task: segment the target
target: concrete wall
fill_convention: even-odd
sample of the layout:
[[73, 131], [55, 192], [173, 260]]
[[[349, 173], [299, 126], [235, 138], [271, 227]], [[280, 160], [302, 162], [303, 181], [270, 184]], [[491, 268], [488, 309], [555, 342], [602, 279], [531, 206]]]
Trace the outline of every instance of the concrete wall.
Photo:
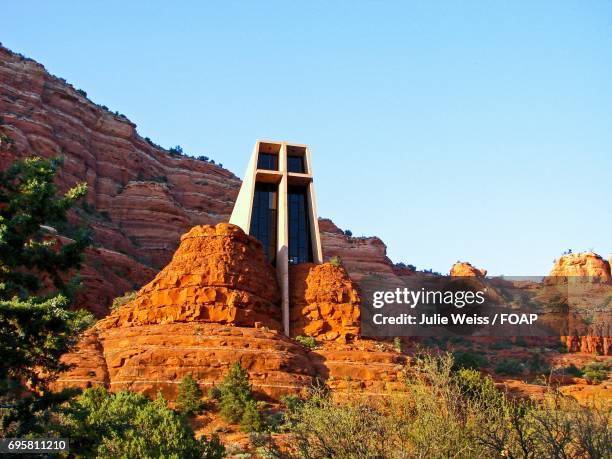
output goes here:
[[[278, 185], [277, 236], [276, 271], [282, 295], [282, 321], [285, 334], [289, 336], [289, 269], [288, 265], [289, 253], [288, 206], [287, 189], [289, 185], [302, 185], [307, 187], [307, 198], [310, 227], [313, 261], [319, 264], [323, 261], [317, 214], [315, 189], [312, 174], [312, 162], [309, 148], [305, 145], [274, 141], [258, 140], [255, 145], [229, 222], [239, 226], [249, 235], [255, 186], [257, 182], [274, 183]], [[261, 148], [269, 152], [278, 152], [278, 171], [261, 170], [257, 169], [258, 157]], [[287, 172], [287, 161], [288, 149], [294, 154], [304, 155], [305, 174]]]

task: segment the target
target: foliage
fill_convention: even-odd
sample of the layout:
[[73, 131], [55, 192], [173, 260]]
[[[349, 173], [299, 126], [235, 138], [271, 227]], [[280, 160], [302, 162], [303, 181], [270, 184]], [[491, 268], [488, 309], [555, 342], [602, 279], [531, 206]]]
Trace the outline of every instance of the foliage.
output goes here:
[[251, 432], [261, 432], [266, 429], [266, 424], [263, 416], [255, 400], [250, 400], [246, 403], [243, 414], [240, 421], [240, 426], [243, 431], [248, 433]]
[[344, 231], [344, 235], [350, 238], [354, 235], [353, 234], [351, 230], [348, 229]]
[[334, 266], [338, 267], [342, 266], [342, 263], [340, 257], [336, 256], [330, 258], [329, 263]]
[[528, 362], [528, 367], [530, 372], [536, 373], [540, 372], [541, 373], [549, 373], [550, 369], [543, 356], [541, 352], [537, 352], [532, 354]]
[[293, 411], [288, 412], [287, 428], [293, 456], [302, 458], [329, 457], [341, 458], [370, 457], [400, 458], [409, 457], [591, 457], [610, 457], [612, 450], [610, 434], [611, 412], [609, 408], [591, 406], [583, 407], [572, 398], [564, 397], [550, 389], [541, 402], [510, 398], [496, 387], [491, 377], [483, 377], [478, 371], [467, 369], [453, 370], [456, 366], [450, 354], [438, 356], [418, 355], [406, 373], [406, 394], [376, 399], [355, 395], [341, 402], [334, 402], [327, 392], [316, 391]]
[[65, 369], [65, 365], [59, 362], [59, 358], [78, 339], [78, 333], [89, 325], [91, 316], [84, 311], [74, 312], [66, 309], [67, 299], [59, 295], [44, 302], [40, 302], [30, 299], [22, 301], [16, 298], [10, 301], [0, 301], [0, 353], [2, 357], [0, 365], [0, 380], [27, 380], [31, 387], [43, 390], [50, 379], [39, 372], [43, 367], [47, 373], [56, 373]]
[[489, 347], [493, 350], [501, 350], [508, 349], [512, 348], [512, 343], [509, 341], [505, 339], [501, 340], [497, 340]]
[[396, 352], [402, 352], [402, 343], [400, 338], [399, 337], [395, 337], [393, 340], [393, 347]]
[[569, 375], [570, 376], [578, 377], [582, 376], [582, 371], [574, 364], [572, 363], [564, 367], [555, 368], [554, 371], [555, 374]]
[[71, 451], [77, 455], [92, 456], [103, 458], [130, 457], [221, 458], [222, 447], [217, 438], [196, 440], [192, 430], [185, 418], [168, 408], [164, 399], [160, 394], [154, 402], [143, 395], [124, 391], [112, 394], [102, 387], [86, 390], [63, 409], [59, 431], [71, 439]]
[[202, 410], [204, 406], [202, 399], [202, 393], [195, 379], [188, 373], [181, 381], [178, 388], [178, 395], [176, 401], [177, 407], [180, 412], [188, 416], [196, 414]]
[[317, 343], [314, 337], [310, 336], [300, 336], [302, 335], [295, 337], [295, 340], [304, 346], [309, 348], [312, 349], [316, 349], [317, 347]]
[[488, 363], [487, 359], [482, 355], [478, 354], [468, 351], [458, 351], [453, 354], [454, 360], [454, 369], [478, 369], [486, 366]]
[[131, 291], [125, 293], [121, 296], [114, 299], [112, 303], [111, 308], [113, 310], [118, 308], [129, 302], [133, 301], [136, 297], [137, 295], [137, 291]]
[[496, 364], [494, 370], [497, 374], [504, 375], [508, 375], [510, 376], [515, 375], [519, 375], [523, 373], [524, 369], [523, 365], [518, 360], [512, 359], [505, 359]]
[[[68, 397], [71, 393], [51, 394], [46, 391], [48, 384], [66, 367], [58, 360], [77, 340], [80, 332], [90, 324], [92, 316], [84, 311], [69, 311], [70, 298], [74, 292], [75, 282], [65, 282], [65, 273], [73, 268], [78, 268], [82, 259], [82, 252], [89, 242], [87, 237], [78, 238], [75, 242], [58, 247], [55, 240], [49, 237], [49, 226], [67, 222], [66, 213], [86, 192], [85, 184], [79, 185], [65, 193], [63, 197], [57, 197], [53, 182], [59, 160], [45, 160], [36, 157], [17, 161], [0, 173], [0, 353], [2, 357], [0, 365], [0, 435], [21, 436], [40, 431], [54, 406]], [[48, 278], [52, 285], [42, 283], [41, 278]], [[41, 297], [34, 296], [43, 292], [43, 287], [47, 296]]]
[[218, 400], [220, 409], [221, 416], [228, 422], [236, 423], [241, 421], [248, 402], [253, 401], [253, 396], [247, 372], [237, 361], [231, 367], [221, 384], [212, 391], [211, 395]]
[[592, 362], [582, 367], [582, 375], [586, 378], [598, 384], [605, 380], [607, 376], [609, 369], [609, 365], [604, 362]]
[[289, 413], [295, 413], [303, 406], [304, 400], [296, 395], [286, 395], [281, 398], [281, 402], [285, 405], [286, 411]]
[[43, 287], [39, 277], [43, 274], [49, 277], [55, 288], [68, 297], [73, 292], [60, 275], [72, 268], [78, 268], [82, 260], [82, 252], [90, 242], [88, 234], [83, 233], [72, 243], [64, 244], [59, 248], [54, 240], [49, 239], [44, 226], [52, 226], [66, 221], [66, 211], [87, 193], [87, 187], [85, 183], [80, 184], [69, 190], [61, 197], [56, 197], [57, 190], [53, 182], [60, 161], [56, 159], [48, 160], [34, 157], [15, 162], [5, 170], [0, 172], [0, 299], [9, 299], [16, 294], [22, 298], [38, 294]]
[[402, 269], [406, 269], [412, 272], [415, 272], [416, 270], [416, 266], [411, 264], [407, 264], [402, 262], [399, 262], [395, 264], [397, 267]]

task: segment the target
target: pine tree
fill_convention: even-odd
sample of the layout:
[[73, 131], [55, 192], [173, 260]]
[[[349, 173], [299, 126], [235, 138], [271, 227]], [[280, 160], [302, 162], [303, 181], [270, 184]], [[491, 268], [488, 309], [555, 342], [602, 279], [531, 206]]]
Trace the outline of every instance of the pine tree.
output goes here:
[[80, 267], [83, 250], [90, 241], [85, 233], [78, 234], [74, 242], [58, 246], [45, 227], [67, 222], [66, 212], [87, 192], [86, 184], [79, 184], [59, 198], [53, 181], [60, 162], [56, 160], [45, 160], [35, 157], [17, 161], [0, 173], [0, 356], [0, 435], [20, 436], [39, 430], [45, 414], [61, 397], [46, 393], [47, 385], [64, 367], [58, 360], [76, 341], [80, 332], [90, 323], [91, 315], [82, 311], [72, 311], [68, 309], [73, 291], [74, 283], [64, 281], [63, 277], [69, 270]]
[[203, 409], [202, 393], [195, 379], [188, 373], [181, 381], [179, 385], [178, 394], [176, 401], [177, 407], [180, 412], [188, 416], [196, 414]]
[[253, 432], [262, 432], [266, 428], [265, 424], [264, 419], [261, 413], [255, 400], [249, 400], [246, 404], [240, 423], [241, 428], [243, 431], [248, 433]]
[[247, 372], [237, 361], [231, 366], [229, 371], [223, 381], [215, 391], [216, 397], [219, 401], [220, 411], [221, 415], [226, 421], [236, 423], [241, 420], [248, 402], [253, 400], [253, 396]]

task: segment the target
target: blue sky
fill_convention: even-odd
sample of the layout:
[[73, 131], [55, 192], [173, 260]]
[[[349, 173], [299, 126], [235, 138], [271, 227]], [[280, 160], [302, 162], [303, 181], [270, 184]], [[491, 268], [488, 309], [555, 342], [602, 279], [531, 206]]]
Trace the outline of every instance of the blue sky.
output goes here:
[[284, 139], [311, 145], [320, 214], [358, 235], [378, 235], [386, 242], [390, 258], [447, 273], [454, 260], [466, 260], [495, 274], [532, 275], [545, 274], [561, 251], [594, 249], [607, 258], [612, 250], [612, 207], [609, 200], [612, 171], [612, 3], [603, 1], [421, 2], [154, 2], [79, 2], [19, 0], [3, 4], [1, 43], [42, 63], [50, 71], [86, 91], [92, 100], [125, 114], [138, 125], [138, 132], [167, 147], [180, 143], [186, 152], [211, 156], [241, 177], [256, 138]]

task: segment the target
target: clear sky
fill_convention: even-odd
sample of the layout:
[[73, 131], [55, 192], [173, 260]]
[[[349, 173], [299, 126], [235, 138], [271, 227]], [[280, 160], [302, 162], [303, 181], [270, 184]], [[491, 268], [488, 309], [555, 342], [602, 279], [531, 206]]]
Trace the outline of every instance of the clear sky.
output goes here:
[[208, 155], [241, 177], [256, 138], [282, 139], [311, 145], [320, 215], [359, 235], [379, 235], [387, 245], [390, 258], [446, 273], [455, 260], [469, 261], [493, 274], [532, 275], [546, 274], [561, 251], [593, 249], [607, 258], [612, 250], [612, 1], [359, 2], [355, 1], [264, 2], [38, 1], [19, 0], [2, 4], [1, 43], [42, 63], [50, 71], [86, 91], [92, 100], [125, 114], [138, 125], [139, 133], [166, 147], [180, 144], [187, 153]]

